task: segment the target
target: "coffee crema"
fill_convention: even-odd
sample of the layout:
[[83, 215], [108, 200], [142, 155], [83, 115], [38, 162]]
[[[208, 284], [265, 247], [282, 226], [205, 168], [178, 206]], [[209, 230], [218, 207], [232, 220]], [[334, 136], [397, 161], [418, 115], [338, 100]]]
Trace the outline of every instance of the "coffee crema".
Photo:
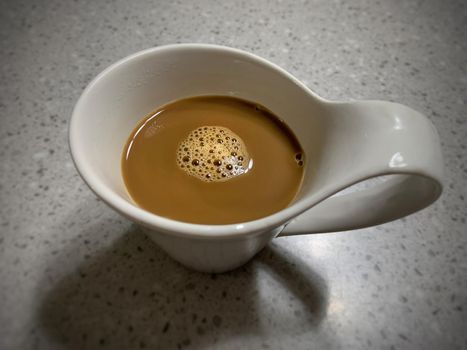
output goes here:
[[201, 126], [190, 133], [184, 141], [179, 145], [177, 156], [177, 161], [180, 168], [189, 174], [198, 178], [204, 181], [226, 181], [236, 176], [246, 173], [253, 165], [247, 151], [246, 147], [240, 137], [227, 128], [216, 126]]
[[268, 216], [287, 207], [297, 194], [303, 177], [304, 153], [298, 141], [287, 125], [263, 106], [238, 98], [222, 96], [203, 96], [183, 99], [164, 105], [143, 119], [132, 132], [125, 146], [122, 157], [122, 169], [123, 179], [129, 194], [138, 206], [155, 214], [184, 222], [202, 224], [228, 224], [245, 222]]

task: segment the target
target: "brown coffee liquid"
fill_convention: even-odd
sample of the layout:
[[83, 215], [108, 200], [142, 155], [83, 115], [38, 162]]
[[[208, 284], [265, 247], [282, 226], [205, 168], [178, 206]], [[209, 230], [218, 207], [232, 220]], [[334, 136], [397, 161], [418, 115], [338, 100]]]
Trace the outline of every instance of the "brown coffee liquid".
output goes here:
[[131, 197], [140, 207], [161, 216], [185, 222], [203, 224], [228, 224], [245, 222], [268, 216], [288, 206], [298, 192], [303, 176], [303, 152], [299, 143], [291, 131], [283, 122], [264, 107], [238, 98], [217, 96], [204, 96], [179, 100], [161, 107], [142, 120], [132, 132], [124, 149], [122, 159], [122, 170], [124, 182]]

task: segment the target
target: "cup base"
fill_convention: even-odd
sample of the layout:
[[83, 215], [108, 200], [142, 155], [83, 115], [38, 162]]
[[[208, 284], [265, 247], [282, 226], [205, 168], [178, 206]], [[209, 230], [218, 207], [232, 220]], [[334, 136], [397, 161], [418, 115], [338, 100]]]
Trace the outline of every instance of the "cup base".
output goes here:
[[178, 262], [190, 269], [205, 273], [224, 273], [236, 269], [249, 261], [275, 237], [281, 232], [284, 227], [283, 225], [271, 231], [258, 233], [253, 237], [236, 237], [225, 239], [206, 239], [181, 237], [172, 235], [142, 227], [142, 231], [171, 257]]

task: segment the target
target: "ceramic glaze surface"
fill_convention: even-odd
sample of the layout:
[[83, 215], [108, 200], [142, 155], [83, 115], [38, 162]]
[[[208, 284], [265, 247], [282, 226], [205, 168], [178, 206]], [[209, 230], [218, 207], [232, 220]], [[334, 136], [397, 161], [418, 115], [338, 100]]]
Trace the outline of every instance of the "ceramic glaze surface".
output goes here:
[[[201, 44], [179, 44], [158, 47], [140, 52], [123, 59], [103, 71], [86, 88], [74, 108], [69, 131], [71, 153], [79, 173], [92, 190], [110, 206], [135, 222], [153, 231], [150, 237], [174, 258], [188, 267], [205, 272], [226, 272], [243, 264], [279, 233], [287, 235], [340, 231], [371, 226], [403, 217], [427, 206], [438, 198], [442, 190], [444, 168], [437, 131], [426, 117], [406, 106], [382, 101], [332, 102], [319, 97], [286, 71], [262, 58], [241, 50], [220, 46]], [[224, 225], [203, 225], [180, 222], [150, 213], [136, 206], [129, 197], [123, 183], [120, 160], [126, 139], [142, 109], [154, 110], [157, 106], [187, 97], [201, 95], [223, 95], [240, 97], [266, 106], [289, 126], [299, 140], [307, 159], [303, 183], [295, 201], [283, 210], [257, 220]], [[357, 183], [384, 175], [393, 175], [386, 182], [369, 189], [329, 199], [332, 195]], [[225, 254], [219, 247], [227, 241], [230, 245], [229, 254]], [[134, 85], [130, 83], [143, 74], [144, 82]], [[132, 88], [127, 90], [128, 81]], [[124, 97], [119, 99], [124, 89]]]

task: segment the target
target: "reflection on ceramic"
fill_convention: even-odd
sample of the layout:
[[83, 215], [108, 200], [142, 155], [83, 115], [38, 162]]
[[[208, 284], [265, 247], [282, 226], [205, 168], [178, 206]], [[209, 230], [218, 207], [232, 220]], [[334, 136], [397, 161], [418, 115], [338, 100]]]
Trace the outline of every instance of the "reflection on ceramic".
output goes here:
[[[174, 258], [187, 266], [201, 271], [218, 272], [230, 270], [246, 262], [276, 236], [348, 230], [376, 225], [408, 215], [429, 205], [438, 198], [442, 190], [443, 164], [437, 132], [426, 117], [404, 105], [380, 101], [333, 102], [322, 99], [288, 73], [270, 62], [246, 52], [226, 47], [200, 44], [179, 44], [159, 47], [140, 52], [121, 60], [98, 75], [84, 91], [74, 109], [70, 125], [70, 145], [73, 158], [79, 173], [92, 190], [109, 205], [123, 215], [145, 227], [148, 235]], [[305, 179], [298, 197], [289, 207], [273, 215], [254, 221], [228, 225], [197, 225], [175, 221], [152, 214], [134, 205], [130, 199], [123, 184], [120, 167], [120, 156], [128, 136], [141, 117], [167, 102], [186, 97], [201, 95], [230, 95], [253, 101], [266, 106], [287, 123], [298, 138], [307, 156]], [[333, 194], [363, 180], [392, 174], [388, 181], [366, 190], [330, 198]]]

